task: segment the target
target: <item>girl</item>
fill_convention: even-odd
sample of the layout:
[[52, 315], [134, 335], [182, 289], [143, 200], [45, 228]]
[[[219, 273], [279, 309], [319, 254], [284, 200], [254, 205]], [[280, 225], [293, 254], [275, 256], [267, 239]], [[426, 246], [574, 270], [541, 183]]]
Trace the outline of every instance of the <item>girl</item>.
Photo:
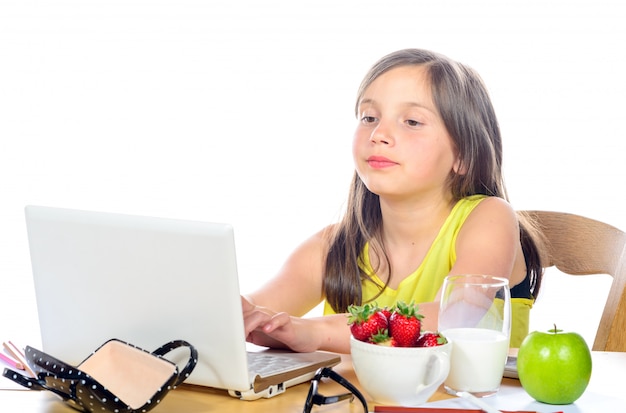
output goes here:
[[[444, 277], [450, 274], [489, 274], [508, 278], [512, 287], [513, 323], [511, 346], [516, 347], [527, 333], [529, 310], [538, 291], [542, 272], [536, 241], [530, 226], [509, 205], [502, 177], [502, 146], [498, 123], [485, 86], [473, 70], [436, 53], [417, 49], [408, 49], [389, 54], [376, 63], [366, 75], [359, 89], [356, 104], [357, 125], [353, 141], [354, 174], [345, 215], [341, 221], [320, 231], [296, 249], [276, 276], [260, 289], [242, 300], [247, 337], [250, 342], [271, 347], [287, 347], [300, 352], [321, 350], [349, 353], [350, 332], [345, 314], [349, 305], [375, 301], [380, 306], [392, 306], [396, 301], [417, 302], [424, 317], [423, 329], [435, 331], [437, 327], [438, 296]], [[310, 318], [301, 317], [324, 299], [324, 317]]]

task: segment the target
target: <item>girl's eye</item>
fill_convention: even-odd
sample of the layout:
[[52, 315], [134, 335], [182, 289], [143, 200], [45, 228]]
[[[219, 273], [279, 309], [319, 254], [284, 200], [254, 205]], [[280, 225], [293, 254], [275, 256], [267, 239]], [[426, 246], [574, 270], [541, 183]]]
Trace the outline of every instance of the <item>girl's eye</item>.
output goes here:
[[377, 119], [375, 117], [371, 116], [363, 116], [361, 119], [362, 123], [367, 124], [373, 123], [376, 122]]
[[422, 123], [418, 121], [412, 119], [408, 119], [406, 122], [408, 126], [414, 127], [422, 125]]

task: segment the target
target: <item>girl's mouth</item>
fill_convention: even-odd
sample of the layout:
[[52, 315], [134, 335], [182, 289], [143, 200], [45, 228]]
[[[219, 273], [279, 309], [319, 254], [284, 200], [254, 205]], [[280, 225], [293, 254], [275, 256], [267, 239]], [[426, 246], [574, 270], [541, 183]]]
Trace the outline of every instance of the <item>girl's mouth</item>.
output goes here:
[[382, 169], [397, 165], [397, 163], [385, 157], [379, 156], [369, 156], [371, 157], [367, 158], [367, 162], [369, 166], [375, 169]]

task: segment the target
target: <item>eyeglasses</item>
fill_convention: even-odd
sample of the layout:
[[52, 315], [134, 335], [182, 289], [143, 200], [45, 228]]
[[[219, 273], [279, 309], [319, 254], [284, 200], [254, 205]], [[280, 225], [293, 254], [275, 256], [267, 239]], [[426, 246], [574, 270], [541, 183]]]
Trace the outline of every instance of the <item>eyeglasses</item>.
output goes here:
[[[303, 413], [310, 413], [313, 405], [320, 405], [330, 404], [349, 399], [351, 403], [355, 396], [359, 399], [363, 406], [365, 413], [368, 412], [367, 402], [361, 392], [347, 380], [327, 366], [318, 370], [316, 374], [312, 380], [304, 407]], [[318, 393], [318, 387], [319, 383], [322, 378], [330, 378], [351, 392], [334, 396], [325, 396]]]

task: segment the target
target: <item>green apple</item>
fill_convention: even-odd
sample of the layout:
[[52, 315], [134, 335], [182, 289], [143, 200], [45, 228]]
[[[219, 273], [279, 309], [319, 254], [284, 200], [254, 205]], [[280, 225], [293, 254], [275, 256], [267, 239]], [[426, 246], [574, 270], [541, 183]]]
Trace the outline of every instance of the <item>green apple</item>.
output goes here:
[[517, 366], [520, 383], [529, 395], [540, 402], [559, 405], [572, 403], [582, 395], [589, 382], [592, 369], [592, 363], [590, 350], [584, 339], [578, 333], [558, 331], [556, 328], [547, 332], [532, 332], [523, 340], [519, 348]]

